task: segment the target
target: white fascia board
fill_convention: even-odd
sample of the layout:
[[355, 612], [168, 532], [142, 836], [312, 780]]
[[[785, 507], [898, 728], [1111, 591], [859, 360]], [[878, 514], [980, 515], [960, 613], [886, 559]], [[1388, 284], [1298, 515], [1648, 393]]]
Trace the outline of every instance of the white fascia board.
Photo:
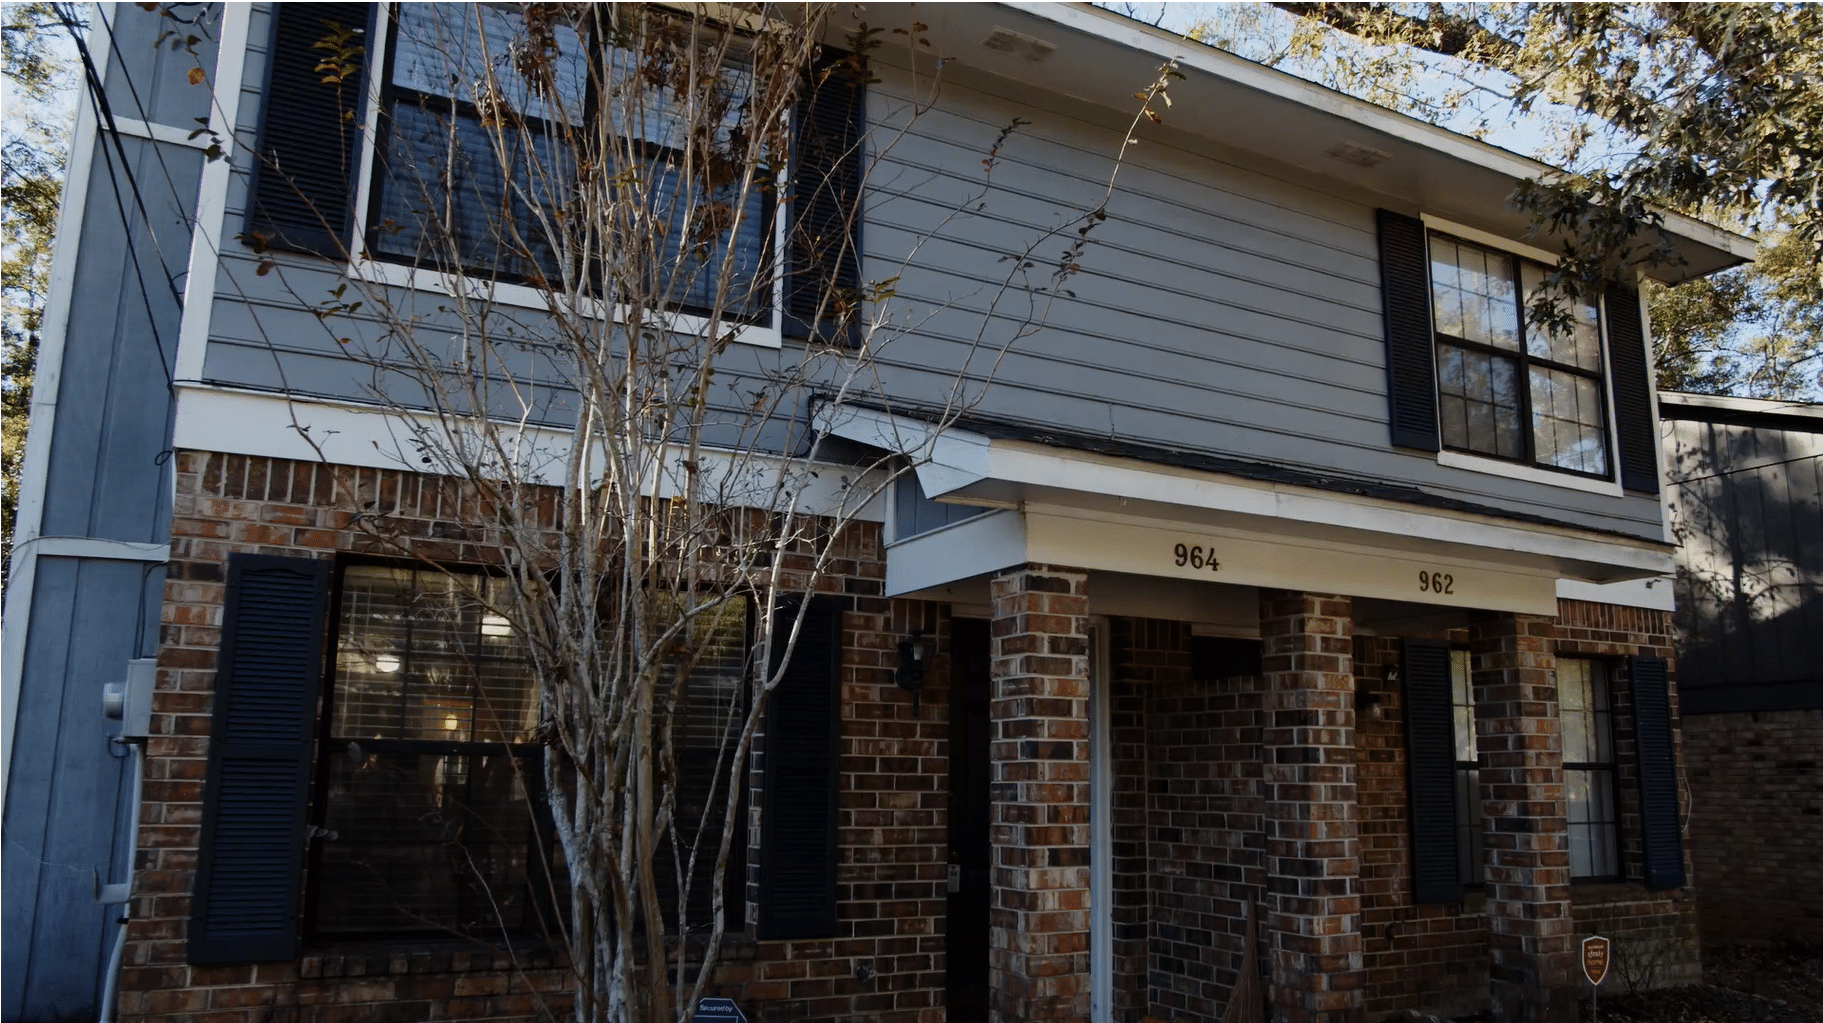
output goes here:
[[[1250, 88], [1266, 95], [1315, 109], [1514, 179], [1527, 180], [1562, 172], [1550, 165], [1308, 81], [1210, 46], [1189, 42], [1172, 33], [1080, 3], [1024, 2], [1004, 2], [1003, 7], [1145, 53], [1161, 62], [1174, 60], [1181, 66]], [[1749, 262], [1758, 252], [1754, 240], [1674, 211], [1661, 210], [1666, 231]]]
[[[173, 448], [432, 474], [439, 473], [437, 465], [413, 456], [415, 435], [446, 439], [449, 430], [430, 415], [347, 402], [313, 401], [276, 394], [179, 384]], [[705, 480], [724, 473], [722, 482], [706, 482], [697, 490], [734, 505], [883, 522], [887, 474], [850, 466], [819, 464], [765, 453], [708, 449], [703, 454]], [[522, 478], [538, 480], [540, 473], [553, 485], [562, 479], [573, 436], [566, 430], [493, 424], [516, 445]], [[655, 491], [662, 498], [683, 493], [682, 451], [668, 450]]]
[[998, 510], [927, 532], [887, 547], [885, 595], [891, 597], [935, 587], [1026, 561], [1026, 516], [1015, 510]]
[[945, 428], [919, 419], [853, 406], [825, 402], [817, 404], [813, 418], [816, 430], [854, 442], [898, 453], [911, 461], [924, 494], [932, 499], [988, 479], [993, 443], [986, 437], [953, 427]]
[[1026, 441], [992, 441], [990, 464], [992, 478], [1020, 484], [1120, 496], [1133, 500], [1192, 507], [1399, 537], [1422, 537], [1438, 543], [1505, 550], [1555, 560], [1599, 564], [1630, 574], [1653, 575], [1671, 571], [1672, 553], [1656, 546], [1590, 538], [1567, 528], [1557, 530], [1361, 497], [1241, 480], [1081, 452], [1068, 453]]
[[1557, 598], [1650, 609], [1670, 612], [1674, 610], [1674, 576], [1656, 576], [1650, 578], [1603, 584], [1561, 579], [1556, 584]]

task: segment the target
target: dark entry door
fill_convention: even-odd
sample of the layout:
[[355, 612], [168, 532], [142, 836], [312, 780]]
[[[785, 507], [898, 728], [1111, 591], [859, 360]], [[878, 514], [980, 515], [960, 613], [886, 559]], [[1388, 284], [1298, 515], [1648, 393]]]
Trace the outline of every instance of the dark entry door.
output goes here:
[[948, 1020], [952, 1023], [984, 1023], [988, 1019], [990, 842], [989, 837], [989, 745], [990, 651], [988, 622], [982, 620], [957, 618], [952, 622], [952, 646], [949, 873], [947, 944]]

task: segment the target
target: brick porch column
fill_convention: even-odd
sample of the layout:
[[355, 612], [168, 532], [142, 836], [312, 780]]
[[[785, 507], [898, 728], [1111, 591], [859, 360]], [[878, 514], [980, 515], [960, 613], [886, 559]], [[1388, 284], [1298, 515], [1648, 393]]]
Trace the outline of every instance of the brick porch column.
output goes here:
[[1089, 840], [1089, 659], [1086, 572], [1029, 563], [1008, 569], [992, 580], [991, 835], [993, 858], [990, 921], [990, 1002], [994, 1023], [1087, 1020], [1089, 1005]]
[[1574, 930], [1570, 909], [1568, 840], [1553, 647], [1554, 625], [1551, 618], [1500, 613], [1477, 614], [1471, 625], [1472, 677], [1484, 818], [1493, 1005], [1496, 1023], [1554, 1023], [1576, 1017]]
[[1364, 1019], [1364, 964], [1360, 921], [1359, 864], [1360, 853], [1355, 764], [1351, 601], [1345, 597], [1263, 589], [1260, 596], [1265, 691], [1262, 724], [1268, 900], [1261, 927], [1270, 945], [1274, 1019], [1283, 1023], [1352, 1023]]

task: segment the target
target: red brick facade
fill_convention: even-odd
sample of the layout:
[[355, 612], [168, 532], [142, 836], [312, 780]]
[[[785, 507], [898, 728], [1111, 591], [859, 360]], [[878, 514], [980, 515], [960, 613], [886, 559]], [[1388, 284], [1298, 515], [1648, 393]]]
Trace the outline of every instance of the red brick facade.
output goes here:
[[1701, 928], [1705, 937], [1761, 940], [1776, 935], [1823, 943], [1823, 809], [1823, 708], [1693, 715], [1685, 718], [1683, 734], [1691, 794], [1691, 843], [1699, 890]]
[[[1600, 929], [1662, 982], [1694, 976], [1693, 891], [1647, 892], [1638, 882], [1639, 838], [1625, 713], [1616, 715], [1625, 884], [1571, 887], [1562, 851], [1561, 778], [1553, 774], [1552, 656], [1670, 655], [1667, 615], [1565, 601], [1556, 620], [1494, 616], [1475, 629], [1494, 872], [1489, 890], [1448, 906], [1412, 903], [1401, 709], [1397, 637], [1354, 636], [1348, 599], [1270, 592], [1262, 597], [1263, 672], [1203, 678], [1192, 668], [1192, 629], [1183, 622], [1114, 618], [1106, 623], [1113, 824], [1113, 1014], [1122, 1023], [1150, 1015], [1181, 1023], [1218, 1020], [1242, 965], [1245, 906], [1261, 910], [1259, 964], [1283, 1020], [1372, 1020], [1398, 1009], [1459, 1012], [1487, 1006], [1499, 987], [1560, 978], [1574, 933]], [[528, 1019], [564, 1011], [567, 976], [553, 951], [461, 945], [309, 946], [294, 963], [195, 968], [184, 961], [228, 553], [326, 557], [387, 547], [364, 527], [383, 519], [388, 534], [428, 557], [484, 564], [491, 554], [456, 489], [418, 475], [186, 452], [178, 454], [178, 493], [121, 1010], [123, 1018], [229, 1023], [347, 1023], [415, 1019]], [[880, 527], [862, 522], [843, 535], [841, 567], [824, 585], [854, 598], [843, 631], [837, 936], [812, 942], [729, 941], [721, 987], [757, 1019], [935, 1023], [945, 1018], [950, 739], [948, 606], [884, 598]], [[993, 966], [999, 1019], [1085, 1019], [1089, 1003], [1089, 719], [1092, 582], [1083, 571], [1017, 565], [994, 582]], [[897, 642], [917, 628], [939, 642], [917, 717], [893, 678]], [[1509, 1009], [1509, 1019], [1544, 1011], [1542, 1001]], [[1624, 678], [1615, 681], [1617, 707], [1628, 705]]]

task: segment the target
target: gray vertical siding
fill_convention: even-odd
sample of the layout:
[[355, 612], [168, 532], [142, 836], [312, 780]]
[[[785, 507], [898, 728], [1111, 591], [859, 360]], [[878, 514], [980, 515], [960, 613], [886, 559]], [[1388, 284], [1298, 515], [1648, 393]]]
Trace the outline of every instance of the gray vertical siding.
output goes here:
[[[144, 562], [39, 555], [33, 589], [5, 801], [3, 902], [0, 925], [4, 964], [0, 1009], [7, 1021], [70, 1018], [96, 1010], [116, 913], [94, 901], [95, 884], [127, 881], [131, 864], [126, 842], [130, 773], [107, 740], [118, 728], [100, 714], [101, 686], [123, 678], [127, 660], [156, 653], [164, 568]], [[169, 537], [170, 483], [167, 447], [180, 312], [202, 156], [195, 148], [125, 138], [95, 150], [89, 180], [69, 183], [68, 196], [86, 195], [76, 262], [68, 318], [39, 535], [163, 544]], [[110, 59], [107, 94], [115, 116], [188, 128], [207, 111], [207, 90], [187, 85], [190, 67], [215, 65], [208, 42], [195, 54], [151, 46], [165, 24], [133, 4], [118, 4], [113, 52], [96, 48], [96, 57]]]
[[[890, 343], [878, 349], [881, 385], [890, 396], [942, 403], [951, 397], [959, 372], [978, 413], [1167, 447], [1418, 485], [1440, 495], [1653, 539], [1662, 538], [1661, 508], [1655, 497], [1602, 495], [1439, 466], [1434, 458], [1394, 450], [1389, 441], [1374, 206], [1337, 182], [1287, 170], [1168, 129], [1147, 129], [1108, 195], [1107, 184], [1130, 116], [953, 66], [935, 107], [913, 117], [907, 76], [884, 65], [869, 100], [874, 152], [863, 227], [865, 279], [899, 277]], [[304, 309], [344, 282], [340, 267], [323, 260], [280, 256], [281, 271], [260, 278], [252, 254], [231, 245], [223, 260], [205, 377], [225, 385], [359, 398], [393, 387], [359, 358], [384, 331], [371, 319], [338, 319], [331, 328]], [[1105, 202], [1108, 218], [1094, 229], [1066, 294], [1040, 292], [1074, 233], [1074, 219]], [[740, 382], [799, 356], [789, 345], [784, 353], [739, 349], [727, 356], [726, 408], [739, 409]], [[529, 365], [521, 371], [544, 382], [537, 414], [559, 424], [568, 418], [561, 365]], [[1015, 117], [1030, 121], [1007, 138], [990, 180], [982, 159]], [[244, 101], [241, 131], [250, 137], [260, 122], [257, 90]], [[244, 173], [229, 196], [230, 222], [237, 223], [247, 199]], [[436, 324], [439, 301], [392, 296]], [[248, 62], [248, 86], [263, 80], [264, 54]], [[996, 357], [1009, 338], [1035, 322], [1042, 328]], [[1036, 266], [1009, 276], [1030, 246]], [[528, 335], [538, 333], [536, 313], [521, 312]]]
[[1754, 709], [1797, 699], [1807, 706], [1823, 706], [1823, 414], [1743, 417], [1716, 408], [1665, 403], [1672, 522], [1680, 543], [1676, 617], [1681, 639], [1678, 674], [1688, 710]]

